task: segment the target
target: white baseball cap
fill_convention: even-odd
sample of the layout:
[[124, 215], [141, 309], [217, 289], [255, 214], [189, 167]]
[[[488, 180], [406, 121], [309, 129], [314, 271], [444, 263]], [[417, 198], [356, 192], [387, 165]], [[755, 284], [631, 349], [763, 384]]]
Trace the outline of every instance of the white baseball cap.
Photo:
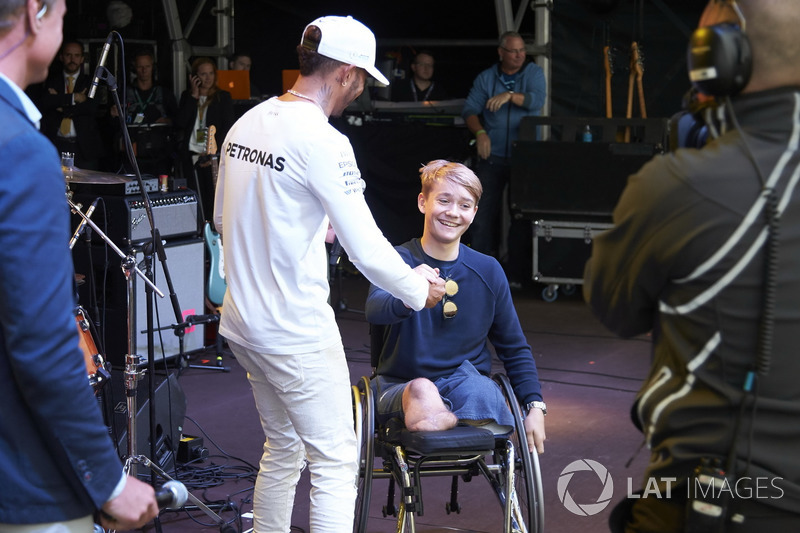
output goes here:
[[325, 16], [317, 19], [306, 26], [303, 35], [310, 25], [317, 26], [321, 32], [321, 37], [319, 43], [301, 37], [301, 45], [324, 56], [365, 69], [372, 77], [385, 86], [389, 86], [389, 80], [375, 67], [376, 51], [376, 40], [372, 31], [362, 23], [349, 16]]

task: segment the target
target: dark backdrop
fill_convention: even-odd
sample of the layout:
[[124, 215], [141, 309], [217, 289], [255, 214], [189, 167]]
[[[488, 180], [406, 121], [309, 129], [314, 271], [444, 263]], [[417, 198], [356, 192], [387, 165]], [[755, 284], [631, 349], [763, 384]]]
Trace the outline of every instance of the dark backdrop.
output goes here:
[[[613, 72], [612, 80], [613, 112], [615, 117], [626, 117], [631, 43], [636, 39], [642, 52], [643, 64], [643, 82], [647, 114], [651, 117], [668, 117], [680, 109], [681, 99], [689, 87], [686, 65], [687, 44], [705, 3], [698, 0], [670, 0], [669, 5], [663, 0], [632, 0], [619, 2], [617, 8], [607, 13], [591, 7], [608, 3], [583, 0], [556, 0], [552, 21], [553, 47], [552, 74], [552, 116], [605, 116], [605, 90], [604, 47], [607, 43], [611, 49]], [[633, 116], [639, 116], [638, 101], [634, 95]]]
[[[644, 53], [644, 81], [648, 112], [652, 116], [669, 116], [679, 107], [682, 94], [688, 89], [685, 65], [686, 43], [705, 3], [696, 0], [651, 0], [555, 0], [552, 16], [552, 115], [603, 116], [603, 46], [607, 41], [615, 51], [616, 64], [613, 90], [615, 115], [625, 116], [629, 46], [635, 36], [641, 43]], [[281, 70], [296, 68], [295, 48], [304, 25], [320, 15], [352, 15], [372, 28], [378, 39], [380, 57], [404, 67], [417, 47], [398, 44], [407, 39], [478, 40], [495, 39], [498, 33], [493, 1], [431, 0], [417, 2], [363, 2], [344, 0], [334, 3], [318, 0], [295, 1], [277, 0], [239, 0], [234, 5], [234, 43], [237, 50], [249, 50], [254, 55], [253, 82], [266, 94], [276, 94], [282, 91]], [[495, 46], [439, 46], [427, 46], [437, 59], [436, 76], [453, 97], [465, 97], [475, 75], [496, 60]], [[159, 69], [162, 79], [169, 75], [170, 43], [160, 0], [127, 1], [134, 13], [131, 23], [118, 30], [125, 40], [152, 39], [159, 43]], [[106, 13], [107, 0], [67, 0], [68, 10], [64, 33], [83, 39], [104, 39], [111, 29]], [[216, 40], [215, 19], [211, 13], [216, 2], [208, 1], [187, 41], [194, 45], [213, 46]], [[177, 0], [184, 26], [197, 2], [192, 0]], [[520, 31], [528, 38], [534, 38], [534, 13], [527, 13]], [[601, 8], [609, 5], [616, 7], [609, 11]]]
[[[631, 42], [636, 39], [643, 53], [643, 84], [648, 117], [668, 117], [680, 110], [682, 97], [689, 87], [685, 59], [687, 42], [705, 3], [697, 0], [638, 0], [554, 0], [552, 15], [552, 117], [605, 117], [603, 48], [607, 43], [612, 49], [613, 65], [612, 89], [614, 117], [625, 117], [627, 105]], [[249, 52], [253, 57], [252, 81], [266, 94], [282, 93], [281, 70], [296, 68], [296, 46], [305, 25], [321, 15], [352, 15], [372, 28], [378, 38], [378, 59], [404, 69], [416, 49], [407, 40], [495, 41], [498, 31], [493, 1], [431, 0], [416, 2], [358, 2], [354, 0], [327, 1], [239, 0], [234, 5], [234, 43], [237, 50]], [[333, 120], [350, 137], [367, 185], [366, 196], [378, 223], [392, 243], [399, 243], [421, 233], [422, 219], [415, 205], [419, 188], [418, 167], [433, 158], [448, 158], [465, 162], [470, 156], [469, 136], [463, 126], [432, 126], [394, 122], [358, 128]], [[436, 57], [436, 77], [454, 98], [465, 98], [475, 76], [497, 60], [496, 45], [458, 46], [442, 44], [427, 47]], [[171, 45], [160, 0], [129, 1], [134, 14], [131, 23], [118, 30], [125, 40], [128, 56], [137, 40], [150, 39], [158, 41], [160, 79], [168, 80]], [[70, 36], [93, 40], [99, 48], [111, 28], [105, 15], [107, 0], [67, 0], [68, 13], [64, 31]], [[209, 0], [187, 40], [194, 46], [216, 45], [216, 21], [212, 13], [215, 3]], [[527, 13], [520, 30], [527, 39], [534, 40], [535, 21], [533, 13]], [[196, 2], [192, 0], [177, 0], [184, 26]], [[638, 98], [634, 97], [633, 116], [639, 117]], [[536, 167], [542, 177], [554, 168]]]

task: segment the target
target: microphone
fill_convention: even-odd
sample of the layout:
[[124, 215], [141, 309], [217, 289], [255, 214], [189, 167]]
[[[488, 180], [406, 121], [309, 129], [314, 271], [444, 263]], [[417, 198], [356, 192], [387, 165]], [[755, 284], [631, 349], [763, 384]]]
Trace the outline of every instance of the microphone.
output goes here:
[[88, 98], [94, 99], [100, 82], [100, 75], [106, 63], [113, 39], [114, 31], [108, 34], [106, 41], [103, 46], [99, 62], [96, 68], [94, 77], [88, 93]]
[[100, 199], [101, 198], [97, 197], [90, 206], [87, 210], [85, 214], [86, 218], [82, 218], [72, 237], [69, 242], [69, 249], [72, 250], [80, 236], [87, 224], [87, 219], [91, 218], [92, 215]]
[[178, 481], [172, 480], [165, 483], [155, 494], [159, 509], [178, 509], [184, 506], [188, 498], [188, 492], [184, 484]]

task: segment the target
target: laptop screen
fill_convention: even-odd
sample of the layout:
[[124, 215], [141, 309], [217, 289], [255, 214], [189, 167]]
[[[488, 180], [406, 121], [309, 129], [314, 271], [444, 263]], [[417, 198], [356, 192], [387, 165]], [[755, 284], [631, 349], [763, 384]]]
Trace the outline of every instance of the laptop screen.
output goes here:
[[217, 70], [217, 84], [219, 88], [230, 92], [233, 100], [246, 100], [250, 99], [250, 72], [246, 70]]

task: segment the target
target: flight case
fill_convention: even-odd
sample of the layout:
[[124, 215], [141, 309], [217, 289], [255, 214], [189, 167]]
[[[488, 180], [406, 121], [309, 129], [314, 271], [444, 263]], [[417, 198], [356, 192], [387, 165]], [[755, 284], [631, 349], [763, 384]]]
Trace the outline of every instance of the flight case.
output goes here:
[[[667, 121], [663, 119], [615, 119], [560, 117], [525, 117], [520, 124], [520, 139], [512, 144], [511, 178], [509, 198], [512, 216], [530, 221], [532, 225], [532, 280], [546, 284], [541, 294], [546, 301], [555, 301], [560, 287], [563, 293], [573, 292], [583, 281], [583, 269], [590, 255], [593, 240], [599, 233], [612, 227], [612, 212], [631, 174], [636, 172], [657, 153], [663, 152], [666, 145]], [[630, 127], [632, 143], [618, 142], [619, 133]], [[593, 134], [593, 142], [579, 142], [587, 124]], [[537, 140], [547, 135], [556, 140]]]

